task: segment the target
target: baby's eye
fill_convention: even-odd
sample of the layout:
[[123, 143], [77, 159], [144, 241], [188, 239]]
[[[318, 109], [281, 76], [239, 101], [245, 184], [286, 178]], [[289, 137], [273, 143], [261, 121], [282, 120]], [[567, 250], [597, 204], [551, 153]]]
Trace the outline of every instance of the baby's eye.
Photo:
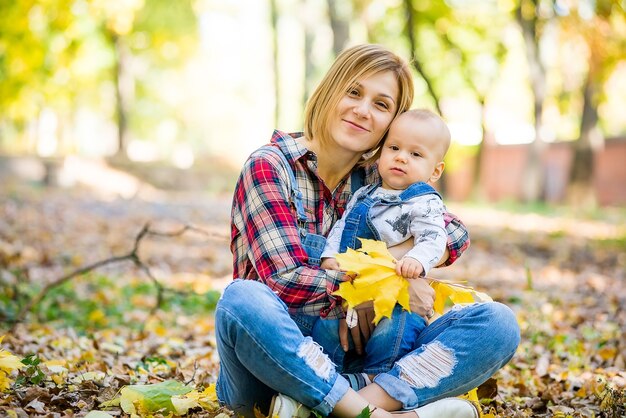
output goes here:
[[421, 157], [421, 154], [418, 152], [412, 152], [412, 156], [417, 157]]
[[399, 147], [395, 145], [390, 145], [389, 147], [390, 149], [395, 151], [399, 150]]

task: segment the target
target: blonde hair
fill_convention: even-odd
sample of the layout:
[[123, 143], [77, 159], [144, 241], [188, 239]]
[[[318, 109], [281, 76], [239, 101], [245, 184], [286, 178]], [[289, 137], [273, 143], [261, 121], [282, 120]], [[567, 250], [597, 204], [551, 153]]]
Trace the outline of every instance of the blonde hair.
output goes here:
[[[396, 115], [396, 118], [401, 115], [413, 118], [413, 119], [426, 121], [430, 120], [434, 122], [440, 131], [440, 153], [441, 159], [443, 159], [449, 148], [451, 141], [451, 134], [447, 125], [441, 116], [434, 112], [428, 109], [412, 109]], [[367, 159], [361, 162], [361, 165], [370, 165], [376, 162], [381, 157], [382, 147], [379, 147], [373, 155], [367, 157]], [[384, 138], [386, 140], [386, 134]]]
[[[414, 88], [410, 71], [408, 65], [402, 58], [381, 46], [372, 44], [365, 44], [352, 47], [345, 50], [339, 55], [311, 96], [307, 103], [304, 116], [304, 135], [309, 140], [316, 138], [322, 144], [328, 143], [330, 136], [330, 119], [338, 104], [347, 91], [357, 80], [369, 77], [380, 72], [391, 71], [397, 75], [399, 94], [396, 111], [394, 117], [408, 109], [413, 101]], [[374, 148], [379, 146], [380, 142]]]
[[434, 112], [428, 109], [412, 109], [407, 111], [403, 114], [411, 117], [417, 120], [432, 121], [439, 131], [439, 140], [441, 160], [443, 159], [449, 148], [451, 141], [451, 134], [447, 125], [441, 116]]

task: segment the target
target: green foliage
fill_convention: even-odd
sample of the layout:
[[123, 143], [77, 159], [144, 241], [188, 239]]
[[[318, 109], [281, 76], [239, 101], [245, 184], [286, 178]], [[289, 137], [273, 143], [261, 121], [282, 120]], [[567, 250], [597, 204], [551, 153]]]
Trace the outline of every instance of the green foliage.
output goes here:
[[151, 371], [154, 366], [156, 366], [160, 365], [167, 366], [168, 364], [167, 360], [163, 358], [159, 357], [146, 357], [140, 362], [136, 365], [135, 370], [139, 370], [141, 369], [147, 371]]
[[[135, 311], [149, 311], [156, 305], [156, 289], [150, 281], [140, 280], [119, 286], [114, 278], [103, 275], [87, 275], [51, 289], [41, 303], [35, 307], [34, 314], [41, 322], [49, 322], [86, 331], [117, 327], [122, 325], [141, 330], [144, 324], [140, 322], [127, 320], [128, 315]], [[162, 311], [190, 315], [203, 315], [211, 313], [214, 309], [220, 294], [216, 291], [210, 291], [204, 294], [197, 294], [190, 290], [186, 293], [165, 291], [161, 307]], [[0, 314], [9, 321], [16, 315], [20, 307], [40, 291], [40, 287], [23, 280], [14, 288], [0, 282]], [[142, 305], [137, 307], [137, 301]], [[169, 317], [175, 318], [176, 314]]]
[[368, 418], [371, 416], [371, 412], [372, 412], [369, 407], [369, 406], [370, 405], [366, 406], [356, 418]]
[[65, 0], [51, 0], [43, 3], [32, 0], [24, 1], [1, 1], [2, 19], [0, 19], [0, 113], [3, 117], [18, 121], [24, 121], [36, 116], [44, 103], [56, 103], [64, 101], [71, 90], [67, 83], [68, 75], [64, 70], [71, 60], [79, 40], [72, 36], [73, 15], [70, 2]]
[[41, 359], [35, 354], [32, 354], [27, 356], [23, 359], [21, 361], [26, 367], [20, 371], [20, 374], [16, 380], [16, 385], [20, 386], [21, 385], [31, 384], [36, 385], [40, 384], [46, 377], [42, 370], [40, 369], [39, 364], [41, 363]]

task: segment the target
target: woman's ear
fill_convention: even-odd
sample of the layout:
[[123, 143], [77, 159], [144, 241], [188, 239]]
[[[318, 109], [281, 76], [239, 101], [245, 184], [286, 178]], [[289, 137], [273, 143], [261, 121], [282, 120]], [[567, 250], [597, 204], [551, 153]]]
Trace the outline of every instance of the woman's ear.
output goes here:
[[441, 161], [436, 164], [436, 165], [430, 178], [429, 177], [429, 182], [434, 183], [440, 178], [443, 172], [445, 167], [445, 162]]

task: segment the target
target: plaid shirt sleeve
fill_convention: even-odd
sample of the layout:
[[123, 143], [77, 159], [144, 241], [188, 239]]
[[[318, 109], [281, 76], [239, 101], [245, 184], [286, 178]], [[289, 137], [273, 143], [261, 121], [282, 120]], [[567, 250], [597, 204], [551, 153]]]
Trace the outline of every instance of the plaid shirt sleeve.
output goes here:
[[458, 217], [451, 213], [447, 212], [444, 215], [444, 220], [446, 231], [448, 235], [447, 246], [449, 253], [449, 258], [440, 266], [446, 266], [450, 265], [456, 261], [470, 245], [470, 240], [467, 228], [465, 226]]
[[234, 256], [234, 277], [259, 280], [267, 285], [285, 302], [291, 312], [298, 312], [313, 315], [336, 317], [341, 315], [340, 299], [332, 295], [345, 275], [340, 272], [323, 270], [307, 264], [308, 256], [301, 243], [295, 212], [290, 202], [289, 193], [289, 175], [275, 155], [257, 155], [246, 162], [236, 186], [233, 200], [231, 248]]

